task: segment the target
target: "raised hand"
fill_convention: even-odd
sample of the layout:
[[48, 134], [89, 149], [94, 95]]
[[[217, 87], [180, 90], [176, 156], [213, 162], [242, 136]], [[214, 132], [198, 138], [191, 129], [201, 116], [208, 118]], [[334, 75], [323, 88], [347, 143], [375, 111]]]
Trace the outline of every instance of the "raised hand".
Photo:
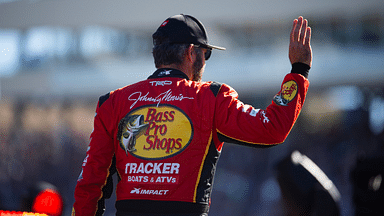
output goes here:
[[308, 21], [301, 16], [299, 18], [294, 20], [293, 25], [290, 36], [289, 55], [289, 57], [291, 64], [299, 62], [309, 65], [311, 68], [312, 64], [312, 49], [310, 44], [311, 36], [311, 29], [308, 25]]

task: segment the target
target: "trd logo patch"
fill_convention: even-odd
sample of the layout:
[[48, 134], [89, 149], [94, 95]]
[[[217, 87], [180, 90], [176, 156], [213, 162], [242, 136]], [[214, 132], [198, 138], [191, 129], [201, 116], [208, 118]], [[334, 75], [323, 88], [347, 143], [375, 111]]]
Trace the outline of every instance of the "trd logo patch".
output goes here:
[[119, 124], [117, 137], [121, 148], [128, 154], [129, 153], [135, 157], [147, 160], [169, 158], [183, 151], [189, 144], [193, 136], [193, 130], [192, 123], [187, 115], [177, 107], [170, 105], [150, 105], [140, 107], [133, 110], [122, 119]]
[[280, 94], [274, 96], [273, 100], [277, 105], [285, 106], [288, 106], [288, 103], [292, 101], [295, 97], [297, 95], [298, 87], [296, 82], [292, 80], [283, 84]]

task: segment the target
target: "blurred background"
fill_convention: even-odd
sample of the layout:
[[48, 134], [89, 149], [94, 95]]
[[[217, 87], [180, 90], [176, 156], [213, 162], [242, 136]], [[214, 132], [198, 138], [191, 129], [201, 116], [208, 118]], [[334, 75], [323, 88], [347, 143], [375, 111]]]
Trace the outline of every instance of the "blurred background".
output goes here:
[[[115, 89], [147, 78], [155, 69], [151, 53], [152, 45], [151, 35], [164, 20], [170, 16], [181, 13], [193, 15], [202, 21], [207, 29], [210, 43], [226, 47], [226, 51], [215, 51], [207, 64], [203, 80], [226, 83], [237, 90], [242, 101], [262, 109], [269, 105], [274, 95], [279, 91], [284, 75], [291, 71], [288, 56], [289, 35], [293, 19], [301, 15], [308, 19], [312, 30], [313, 65], [308, 78], [311, 83], [304, 107], [296, 124], [284, 144], [268, 149], [257, 149], [229, 144], [225, 144], [219, 162], [214, 185], [210, 215], [236, 216], [295, 215], [294, 210], [287, 208], [286, 204], [295, 199], [289, 189], [297, 188], [308, 203], [297, 201], [294, 205], [313, 213], [319, 198], [324, 210], [329, 207], [315, 194], [320, 190], [332, 195], [331, 189], [316, 174], [324, 172], [336, 195], [330, 197], [341, 215], [378, 215], [371, 209], [383, 196], [382, 177], [383, 173], [384, 135], [384, 1], [378, 0], [299, 1], [289, 0], [238, 0], [150, 1], [116, 0], [110, 1], [92, 0], [0, 0], [0, 210], [24, 210], [26, 198], [36, 183], [43, 181], [54, 185], [63, 196], [64, 204], [63, 215], [69, 215], [74, 201], [73, 194], [93, 126], [94, 113], [99, 96]], [[114, 215], [114, 195], [107, 203], [107, 215]], [[311, 165], [306, 167], [303, 162], [302, 158], [310, 159]], [[300, 171], [307, 175], [299, 175], [297, 169], [300, 164], [305, 168]], [[291, 182], [289, 187], [283, 182]]]

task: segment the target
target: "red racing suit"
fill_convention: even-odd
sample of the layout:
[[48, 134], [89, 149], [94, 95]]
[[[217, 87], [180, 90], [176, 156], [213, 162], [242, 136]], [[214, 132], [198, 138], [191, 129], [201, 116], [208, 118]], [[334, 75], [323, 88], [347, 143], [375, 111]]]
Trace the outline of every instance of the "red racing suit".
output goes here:
[[113, 158], [116, 158], [115, 164], [120, 181], [116, 188], [116, 209], [121, 212], [152, 213], [208, 213], [215, 170], [224, 141], [251, 146], [271, 146], [284, 142], [299, 115], [304, 102], [309, 82], [304, 76], [296, 73], [290, 73], [286, 75], [280, 90], [266, 110], [256, 109], [239, 101], [236, 91], [227, 85], [214, 82], [191, 82], [183, 72], [173, 69], [159, 69], [146, 80], [116, 90], [100, 97], [98, 104], [89, 146], [75, 190], [74, 212], [76, 216], [95, 215], [99, 199], [103, 196], [102, 189], [106, 184]]

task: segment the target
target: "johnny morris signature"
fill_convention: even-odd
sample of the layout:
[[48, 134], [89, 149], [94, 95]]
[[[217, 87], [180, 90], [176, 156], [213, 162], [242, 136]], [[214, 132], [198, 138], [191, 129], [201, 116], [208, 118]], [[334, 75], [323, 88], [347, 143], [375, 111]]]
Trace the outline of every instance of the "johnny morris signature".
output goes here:
[[137, 102], [141, 101], [148, 102], [153, 102], [157, 103], [157, 107], [161, 102], [166, 101], [164, 102], [177, 101], [181, 101], [185, 99], [195, 99], [192, 97], [186, 97], [181, 94], [177, 95], [173, 95], [171, 89], [170, 89], [163, 93], [162, 93], [155, 97], [150, 97], [148, 92], [144, 95], [142, 95], [142, 92], [136, 92], [131, 94], [128, 98], [129, 101], [133, 101], [132, 105], [130, 107], [131, 109], [135, 106]]

